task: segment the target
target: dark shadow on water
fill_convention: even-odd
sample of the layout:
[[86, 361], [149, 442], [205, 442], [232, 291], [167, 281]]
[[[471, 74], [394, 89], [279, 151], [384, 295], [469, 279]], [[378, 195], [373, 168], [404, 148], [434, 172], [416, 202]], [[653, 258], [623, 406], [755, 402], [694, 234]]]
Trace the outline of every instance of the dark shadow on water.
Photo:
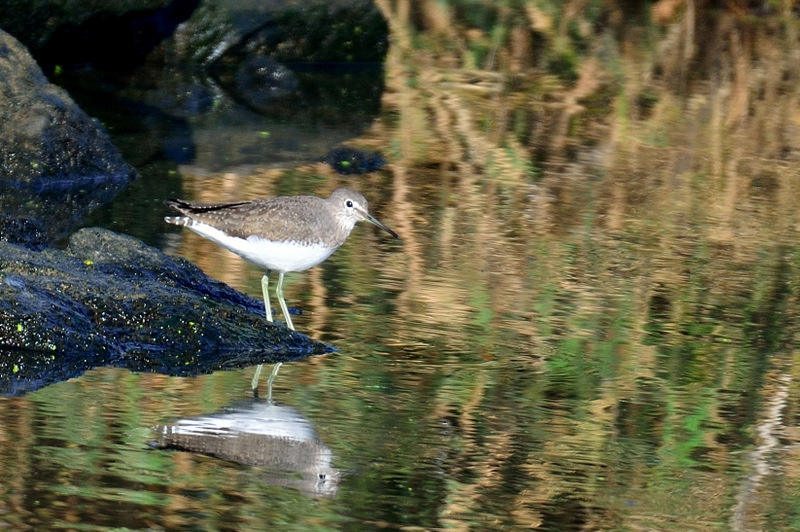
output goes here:
[[[141, 352], [136, 353], [130, 352], [122, 355], [112, 354], [102, 350], [92, 353], [81, 352], [74, 355], [34, 349], [25, 350], [0, 348], [0, 395], [11, 396], [24, 395], [49, 385], [75, 378], [95, 368], [105, 366], [120, 367], [139, 372], [154, 372], [172, 376], [193, 377], [209, 374], [222, 370], [235, 370], [263, 363], [271, 363], [275, 358], [275, 354], [268, 352], [258, 352], [198, 354], [189, 360], [183, 356], [176, 356], [172, 353]], [[298, 360], [310, 355], [299, 353], [286, 360]]]
[[141, 67], [134, 75], [93, 71], [60, 76], [54, 80], [68, 90], [70, 94], [89, 115], [100, 119], [127, 160], [136, 166], [158, 159], [178, 164], [195, 164], [212, 172], [247, 165], [288, 167], [317, 160], [335, 146], [360, 135], [380, 113], [384, 74], [380, 64], [350, 65], [346, 69], [328, 65], [294, 71], [263, 56], [251, 65], [241, 65], [232, 71], [207, 71], [191, 65], [174, 65], [164, 68]]

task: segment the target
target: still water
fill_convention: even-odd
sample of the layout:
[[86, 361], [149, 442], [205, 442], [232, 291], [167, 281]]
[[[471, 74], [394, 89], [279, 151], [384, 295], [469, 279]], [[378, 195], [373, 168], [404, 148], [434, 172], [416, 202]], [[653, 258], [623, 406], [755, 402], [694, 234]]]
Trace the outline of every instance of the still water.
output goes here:
[[[275, 405], [252, 399], [252, 368], [181, 379], [103, 367], [20, 398], [0, 398], [3, 426], [0, 432], [0, 523], [11, 529], [352, 530], [775, 530], [800, 528], [800, 482], [796, 368], [800, 274], [800, 75], [795, 14], [759, 19], [732, 12], [625, 18], [608, 6], [556, 15], [532, 2], [519, 14], [507, 5], [480, 19], [424, 1], [412, 15], [406, 2], [382, 3], [393, 37], [378, 109], [363, 127], [347, 121], [305, 124], [291, 134], [268, 117], [195, 125], [194, 154], [178, 164], [142, 154], [151, 137], [107, 118], [106, 124], [143, 178], [91, 222], [137, 237], [197, 264], [208, 274], [258, 298], [262, 272], [195, 235], [162, 223], [166, 196], [216, 202], [302, 192], [326, 196], [340, 185], [363, 191], [374, 214], [402, 236], [397, 242], [366, 223], [357, 226], [347, 243], [319, 268], [286, 277], [285, 293], [297, 330], [339, 347], [336, 353], [284, 364], [273, 390]], [[380, 151], [389, 163], [376, 173], [344, 177], [314, 159], [321, 128], [361, 148]], [[259, 455], [247, 450], [194, 452], [158, 449], [158, 439], [229, 431], [244, 426]], [[688, 16], [702, 18], [717, 49], [686, 34]], [[518, 20], [527, 21], [544, 41], [533, 41]], [[683, 60], [686, 49], [695, 50], [690, 69]]]

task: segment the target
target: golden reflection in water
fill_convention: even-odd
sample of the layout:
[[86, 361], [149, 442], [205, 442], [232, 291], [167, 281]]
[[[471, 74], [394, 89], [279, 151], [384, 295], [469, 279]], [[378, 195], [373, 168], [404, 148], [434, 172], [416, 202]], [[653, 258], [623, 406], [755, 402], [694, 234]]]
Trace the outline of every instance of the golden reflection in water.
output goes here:
[[[377, 1], [391, 27], [393, 46], [387, 60], [384, 114], [355, 144], [384, 152], [391, 164], [375, 174], [345, 180], [323, 165], [210, 174], [182, 167], [188, 198], [212, 202], [301, 193], [325, 195], [344, 183], [365, 193], [375, 214], [402, 235], [398, 243], [361, 223], [345, 245], [320, 267], [287, 277], [286, 301], [307, 312], [296, 320], [298, 330], [344, 347], [339, 353], [286, 366], [277, 384], [281, 395], [325, 426], [318, 431], [357, 481], [343, 480], [342, 512], [365, 528], [395, 518], [397, 526], [489, 530], [573, 525], [575, 529], [724, 529], [737, 503], [733, 529], [788, 529], [800, 494], [797, 465], [797, 322], [800, 210], [800, 78], [795, 18], [766, 20], [696, 9], [695, 2], [654, 2], [651, 25], [643, 29], [613, 2], [602, 2], [607, 17], [598, 22], [571, 2], [556, 16], [540, 3], [502, 4], [496, 33], [469, 27], [445, 2]], [[55, 445], [1, 457], [4, 471], [27, 473], [48, 459], [60, 466], [86, 454], [76, 451], [93, 433], [74, 435], [63, 409], [70, 408], [101, 434], [124, 411], [129, 426], [150, 426], [170, 418], [203, 414], [247, 391], [247, 379], [234, 372], [186, 380], [102, 370], [26, 399], [4, 401], [0, 439], [30, 450], [42, 425], [60, 434], [72, 454]], [[248, 516], [274, 514], [273, 498], [244, 472], [182, 454], [140, 460], [164, 460], [171, 468], [161, 526], [179, 528], [199, 513], [235, 507]], [[260, 298], [260, 270], [188, 231], [181, 231], [181, 253], [213, 277]], [[761, 453], [776, 464], [749, 492], [741, 479], [764, 465], [750, 449], [770, 439], [755, 430], [765, 425], [779, 435], [779, 452]], [[789, 394], [773, 425], [758, 422], [776, 389]], [[13, 474], [2, 501], [26, 511]], [[54, 467], [61, 485], [80, 484], [82, 472]], [[217, 507], [197, 496], [219, 484]], [[564, 55], [575, 60], [574, 68], [555, 69]], [[573, 54], [558, 54], [573, 41]], [[511, 35], [498, 45], [492, 35]], [[698, 41], [697, 23], [708, 33]]]
[[[658, 10], [676, 17], [657, 44], [624, 29], [624, 14], [609, 16], [620, 24], [620, 42], [605, 34], [589, 38], [589, 51], [568, 75], [519, 66], [536, 62], [518, 27], [508, 48], [494, 47], [486, 63], [469, 65], [473, 47], [489, 37], [475, 31], [447, 47], [417, 45], [411, 35], [421, 19], [447, 39], [457, 24], [433, 2], [377, 2], [391, 25], [394, 46], [386, 62], [385, 116], [358, 140], [390, 156], [389, 167], [348, 184], [365, 192], [377, 216], [400, 233], [403, 242], [393, 246], [369, 228], [358, 227], [344, 247], [319, 269], [290, 276], [286, 300], [309, 312], [297, 320], [298, 329], [316, 337], [378, 347], [380, 354], [401, 367], [384, 371], [416, 390], [424, 389], [428, 372], [442, 372], [459, 385], [431, 390], [435, 404], [425, 420], [454, 416], [461, 439], [453, 475], [467, 471], [474, 480], [449, 485], [444, 522], [463, 525], [481, 513], [482, 492], [504, 493], [503, 466], [532, 437], [518, 426], [547, 426], [547, 434], [519, 465], [529, 481], [509, 505], [520, 526], [548, 522], [548, 507], [571, 508], [565, 495], [584, 485], [582, 509], [595, 504], [604, 509], [586, 518], [589, 527], [623, 522], [625, 527], [704, 526], [723, 521], [731, 501], [723, 495], [738, 489], [737, 477], [722, 474], [736, 459], [759, 393], [770, 394], [767, 381], [792, 369], [790, 342], [796, 300], [800, 115], [796, 36], [775, 30], [775, 23], [751, 24], [728, 13], [705, 20], [715, 41], [729, 43], [728, 48], [699, 47], [694, 32], [696, 14], [693, 1], [685, 11]], [[317, 164], [299, 169], [219, 176], [186, 176], [192, 200], [225, 201], [288, 192], [326, 195], [343, 180]], [[185, 231], [183, 252], [211, 275], [258, 297], [260, 273], [213, 245]], [[323, 372], [353, 394], [368, 363], [357, 356], [341, 356], [295, 370], [314, 383], [313, 372]], [[569, 39], [568, 26], [530, 3], [523, 16], [550, 39]], [[517, 390], [530, 396], [496, 399], [505, 372], [520, 367], [542, 381]], [[629, 439], [638, 456], [608, 454], [616, 441]], [[592, 27], [579, 12], [568, 13], [578, 28]], [[537, 407], [536, 425], [517, 410]], [[409, 372], [410, 352], [420, 373]], [[663, 485], [643, 487], [656, 476]], [[692, 56], [695, 72], [685, 67]]]
[[[759, 21], [696, 10], [695, 3], [661, 1], [653, 15], [666, 26], [663, 40], [644, 49], [638, 33], [621, 31], [622, 44], [609, 55], [601, 35], [591, 42], [596, 55], [582, 59], [571, 83], [539, 71], [515, 77], [521, 61], [512, 45], [493, 49], [500, 72], [492, 72], [488, 61], [472, 72], [463, 67], [482, 33], [462, 35], [447, 48], [415, 44], [411, 36], [417, 24], [447, 41], [458, 16], [433, 2], [377, 2], [389, 20], [396, 46], [387, 61], [387, 96], [383, 103], [399, 115], [397, 132], [388, 142], [400, 147], [392, 171], [395, 202], [415, 208], [414, 246], [403, 251], [416, 268], [404, 286], [404, 301], [417, 303], [399, 307], [398, 335], [406, 333], [402, 324], [433, 324], [455, 344], [468, 324], [484, 319], [492, 331], [513, 330], [529, 340], [530, 355], [544, 357], [550, 373], [561, 363], [580, 364], [578, 356], [597, 361], [602, 349], [613, 353], [611, 382], [595, 389], [591, 420], [552, 440], [553, 462], [565, 459], [564, 449], [576, 449], [590, 462], [607, 460], [600, 451], [622, 403], [641, 393], [642, 382], [666, 378], [707, 388], [712, 406], [704, 416], [710, 426], [730, 423], [725, 397], [715, 397], [717, 389], [749, 391], [751, 383], [766, 378], [756, 366], [766, 350], [777, 375], [792, 368], [790, 351], [768, 339], [785, 336], [792, 319], [780, 309], [793, 305], [797, 272], [799, 94], [795, 18]], [[726, 502], [718, 474], [695, 475], [693, 487], [675, 488], [690, 507], [679, 511], [688, 526], [715, 526], [699, 516], [724, 515]], [[557, 494], [559, 483], [536, 458], [529, 464], [553, 491], [521, 493], [517, 501], [525, 526], [538, 524], [545, 502]], [[628, 514], [627, 526], [660, 526], [658, 506], [677, 508], [674, 493], [660, 497], [649, 491]], [[580, 22], [585, 13], [563, 13], [560, 27], [543, 8], [528, 2], [525, 14], [532, 27], [551, 38], [565, 38], [569, 20]], [[479, 481], [459, 491], [449, 516], [476, 504], [475, 492], [494, 483], [489, 459]], [[710, 432], [698, 435], [708, 464], [725, 463], [731, 449]], [[704, 408], [704, 401], [674, 393], [669, 401], [686, 413]], [[502, 445], [491, 445], [489, 456], [508, 457]], [[468, 427], [470, 402], [458, 404]], [[695, 24], [711, 29], [698, 43]], [[585, 351], [565, 356], [571, 345], [582, 345]], [[679, 415], [659, 428], [665, 431], [684, 416]], [[514, 434], [500, 427], [497, 440]], [[714, 48], [709, 42], [727, 42], [730, 47]], [[594, 443], [599, 451], [593, 459], [588, 453]], [[576, 442], [576, 432], [590, 439]]]

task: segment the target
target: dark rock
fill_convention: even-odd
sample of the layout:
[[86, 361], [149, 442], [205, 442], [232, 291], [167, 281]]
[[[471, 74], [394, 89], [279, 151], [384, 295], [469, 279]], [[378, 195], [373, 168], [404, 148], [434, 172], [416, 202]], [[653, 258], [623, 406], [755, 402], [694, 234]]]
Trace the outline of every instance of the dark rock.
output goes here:
[[84, 0], [28, 0], [24, 2], [17, 0], [0, 0], [0, 27], [14, 36], [30, 49], [36, 50], [44, 46], [54, 31], [65, 25], [73, 26], [80, 24], [98, 12], [100, 5], [105, 12], [121, 15], [132, 10], [151, 9], [165, 6], [171, 0], [103, 0], [103, 2], [88, 2]]
[[177, 30], [175, 38], [176, 52], [182, 62], [206, 64], [219, 63], [240, 64], [244, 58], [252, 56], [270, 57], [282, 63], [382, 63], [388, 50], [388, 26], [380, 11], [371, 0], [354, 0], [343, 2], [329, 2], [318, 0], [303, 2], [247, 2], [221, 0], [214, 2], [203, 2], [188, 21]]
[[[107, 124], [119, 149], [141, 171], [152, 162], [191, 164], [208, 171], [222, 171], [241, 166], [293, 166], [306, 163], [334, 146], [361, 135], [380, 112], [384, 81], [382, 61], [388, 48], [388, 26], [371, 0], [292, 2], [261, 2], [254, 0], [203, 0], [190, 18], [149, 54], [141, 66], [131, 71], [120, 71], [113, 61], [114, 46], [98, 47], [113, 54], [108, 61], [93, 62], [92, 68], [77, 70], [64, 69], [54, 79], [68, 90], [85, 111]], [[69, 0], [36, 0], [38, 13], [48, 11], [47, 23], [75, 28], [91, 18], [87, 5], [73, 5]], [[103, 11], [126, 19], [120, 0], [110, 0], [102, 5]], [[137, 8], [165, 6], [164, 0], [131, 0]], [[147, 139], [124, 137], [125, 132], [145, 128]], [[67, 8], [82, 14], [76, 17], [60, 17], [55, 14]], [[80, 62], [82, 53], [59, 63]], [[67, 29], [50, 31], [54, 41]]]
[[5, 214], [0, 214], [0, 241], [22, 245], [34, 250], [42, 249], [48, 238], [43, 227], [42, 223], [35, 219], [29, 218], [9, 216]]
[[261, 56], [249, 56], [238, 67], [234, 76], [236, 94], [247, 99], [247, 106], [257, 108], [269, 103], [274, 99], [286, 96], [297, 88], [298, 82], [292, 71], [279, 63], [267, 57]]
[[[169, 82], [146, 92], [144, 96], [146, 104], [171, 116], [186, 119], [201, 116], [213, 111], [215, 94], [211, 87], [192, 80], [184, 80], [177, 76]], [[153, 115], [152, 111], [146, 110], [142, 115]]]
[[284, 64], [301, 63], [382, 63], [388, 50], [388, 26], [382, 15], [373, 2], [366, 1], [349, 5], [333, 5], [329, 3], [309, 3], [287, 8], [275, 14], [263, 24], [244, 35], [238, 43], [227, 50], [216, 60], [238, 62], [237, 57], [252, 55], [268, 56]]
[[36, 58], [47, 70], [56, 65], [63, 68], [92, 66], [106, 69], [123, 70], [130, 69], [142, 63], [162, 41], [172, 35], [178, 25], [188, 19], [201, 0], [173, 0], [165, 6], [149, 9], [134, 9], [120, 14], [107, 11], [100, 11], [77, 24], [65, 23], [55, 29], [44, 46], [34, 51]]
[[384, 158], [379, 153], [346, 146], [339, 146], [334, 148], [324, 157], [320, 161], [329, 164], [337, 173], [345, 175], [362, 174], [373, 172], [381, 168], [386, 162]]
[[[81, 111], [63, 90], [49, 83], [26, 50], [12, 36], [0, 31], [0, 142], [3, 148], [0, 152], [0, 208], [4, 216], [0, 219], [0, 234], [5, 240], [32, 245], [41, 245], [65, 234], [95, 208], [105, 203], [137, 176], [135, 170], [125, 162], [112, 144], [101, 125]], [[15, 235], [17, 230], [36, 227], [26, 235]]]
[[[388, 50], [388, 25], [372, 1], [362, 1], [338, 5], [325, 2], [312, 2], [287, 5], [277, 3], [257, 12], [232, 5], [212, 11], [205, 3], [176, 35], [176, 53], [186, 53], [188, 60], [200, 61], [218, 84], [235, 100], [253, 111], [293, 123], [299, 119], [340, 124], [346, 121], [359, 121], [378, 112], [383, 88], [382, 63]], [[213, 34], [215, 28], [217, 38], [209, 42], [206, 37]]]
[[[197, 38], [186, 35], [187, 50], [193, 50], [193, 57], [203, 57], [199, 50], [206, 49], [203, 63], [218, 83], [235, 98], [258, 112], [295, 117], [298, 110], [310, 109], [316, 119], [325, 119], [324, 109], [346, 109], [346, 113], [337, 113], [337, 120], [352, 116], [360, 116], [365, 112], [377, 112], [383, 87], [382, 63], [388, 50], [388, 26], [381, 13], [372, 2], [364, 1], [341, 5], [320, 2], [302, 3], [259, 14], [230, 10], [224, 23], [228, 30], [217, 43], [198, 42]], [[181, 29], [181, 34], [209, 35], [205, 27], [215, 18], [198, 16]], [[294, 95], [277, 103], [274, 99]], [[217, 13], [217, 19], [225, 17], [225, 13]]]
[[77, 376], [94, 367], [105, 365], [124, 367], [136, 371], [154, 371], [172, 375], [195, 375], [223, 369], [297, 359], [309, 355], [329, 352], [333, 349], [280, 325], [266, 323], [262, 303], [208, 277], [188, 261], [171, 257], [132, 238], [101, 229], [81, 229], [74, 234], [65, 250], [47, 249], [39, 252], [0, 241], [0, 393], [15, 395], [34, 390], [47, 384]]

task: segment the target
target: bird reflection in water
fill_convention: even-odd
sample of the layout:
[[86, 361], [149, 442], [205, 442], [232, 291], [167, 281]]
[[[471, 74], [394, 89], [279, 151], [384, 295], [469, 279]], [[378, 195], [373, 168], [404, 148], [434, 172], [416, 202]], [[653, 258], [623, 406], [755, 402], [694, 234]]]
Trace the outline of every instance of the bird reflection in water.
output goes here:
[[158, 438], [154, 444], [155, 448], [180, 450], [204, 454], [230, 461], [263, 468], [266, 472], [266, 481], [271, 484], [295, 488], [309, 495], [331, 497], [337, 493], [341, 473], [331, 465], [333, 453], [318, 437], [310, 422], [295, 409], [265, 401], [255, 400], [238, 406], [226, 408], [223, 412], [194, 418], [183, 419], [156, 427]]

